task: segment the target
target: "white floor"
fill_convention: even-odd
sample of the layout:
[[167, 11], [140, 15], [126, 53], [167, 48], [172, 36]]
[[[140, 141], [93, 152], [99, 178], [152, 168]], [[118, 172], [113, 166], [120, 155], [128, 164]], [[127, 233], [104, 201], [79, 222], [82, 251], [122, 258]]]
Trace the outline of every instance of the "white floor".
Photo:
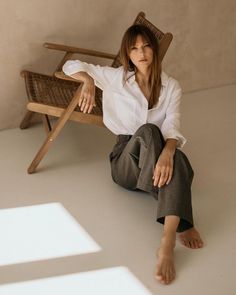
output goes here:
[[[8, 247], [20, 258], [11, 264], [0, 262], [0, 288], [4, 287], [2, 294], [14, 294], [10, 290], [13, 283], [59, 277], [65, 275], [79, 274], [92, 271], [107, 269], [126, 269], [152, 294], [194, 294], [234, 295], [236, 290], [235, 283], [236, 241], [235, 231], [236, 213], [236, 178], [234, 169], [236, 158], [235, 146], [236, 106], [235, 96], [236, 92], [236, 85], [185, 94], [182, 100], [182, 132], [188, 140], [183, 150], [189, 158], [195, 173], [192, 189], [195, 224], [206, 244], [205, 248], [197, 250], [186, 249], [178, 241], [175, 253], [177, 277], [171, 285], [164, 286], [155, 280], [154, 275], [156, 264], [156, 253], [163, 227], [155, 221], [155, 217], [157, 203], [148, 193], [128, 191], [119, 186], [112, 181], [108, 156], [115, 142], [115, 137], [109, 130], [90, 125], [68, 123], [38, 168], [37, 173], [28, 176], [26, 170], [45, 137], [44, 128], [39, 124], [25, 130], [16, 129], [0, 131], [0, 172], [1, 182], [0, 217], [8, 209], [20, 208], [29, 209], [41, 204], [60, 204], [75, 222], [76, 221], [102, 250], [85, 253], [57, 254], [57, 248], [51, 258], [40, 254], [37, 259], [21, 259], [22, 243], [28, 246], [32, 239], [31, 235], [24, 235], [24, 225], [17, 228], [18, 241]], [[44, 230], [47, 231], [47, 213], [42, 213], [39, 217], [45, 225]], [[6, 226], [0, 225], [2, 239], [7, 236]], [[121, 294], [137, 295], [128, 290]], [[78, 289], [76, 294], [92, 294], [84, 291], [80, 293]], [[93, 294], [99, 294], [98, 290]]]

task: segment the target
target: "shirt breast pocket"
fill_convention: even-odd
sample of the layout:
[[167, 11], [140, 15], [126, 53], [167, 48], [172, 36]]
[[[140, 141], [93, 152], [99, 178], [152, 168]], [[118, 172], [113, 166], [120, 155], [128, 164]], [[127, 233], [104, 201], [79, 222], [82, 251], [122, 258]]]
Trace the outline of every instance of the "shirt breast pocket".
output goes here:
[[115, 112], [117, 116], [117, 119], [125, 126], [132, 126], [135, 124], [136, 112], [136, 104], [135, 97], [121, 94], [123, 93], [113, 92], [114, 97], [113, 95], [115, 110]]

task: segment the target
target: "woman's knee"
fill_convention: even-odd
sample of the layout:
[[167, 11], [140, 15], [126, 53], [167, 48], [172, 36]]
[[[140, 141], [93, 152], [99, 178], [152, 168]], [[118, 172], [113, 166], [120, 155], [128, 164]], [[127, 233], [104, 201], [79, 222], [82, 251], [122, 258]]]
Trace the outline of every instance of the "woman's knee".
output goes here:
[[136, 134], [138, 136], [144, 136], [146, 133], [150, 139], [150, 137], [157, 139], [158, 139], [164, 143], [164, 139], [161, 131], [159, 127], [156, 125], [152, 123], [148, 123], [144, 124], [137, 129]]
[[142, 125], [136, 130], [139, 131], [148, 129], [155, 130], [154, 133], [156, 130], [161, 133], [160, 128], [156, 125], [152, 123], [146, 123]]
[[175, 164], [180, 165], [182, 165], [187, 171], [189, 175], [190, 179], [193, 179], [194, 175], [194, 171], [187, 157], [181, 150], [177, 149], [176, 149], [174, 158], [175, 160]]

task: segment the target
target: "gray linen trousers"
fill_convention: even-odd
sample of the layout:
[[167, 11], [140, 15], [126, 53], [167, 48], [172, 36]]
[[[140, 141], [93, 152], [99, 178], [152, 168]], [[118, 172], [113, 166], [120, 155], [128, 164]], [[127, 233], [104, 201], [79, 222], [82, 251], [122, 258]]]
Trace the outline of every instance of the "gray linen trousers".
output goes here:
[[194, 226], [193, 221], [191, 195], [191, 188], [194, 172], [186, 155], [181, 150], [176, 149], [174, 157], [174, 162], [173, 173], [171, 181], [160, 188], [153, 185], [154, 180], [153, 176], [156, 163], [165, 145], [165, 140], [159, 128], [155, 124], [147, 123], [138, 128], [133, 135], [121, 134], [117, 135], [117, 140], [109, 156], [111, 167], [111, 173], [113, 181], [119, 185], [129, 190], [139, 190], [149, 192], [157, 201], [157, 217], [156, 221], [164, 225], [165, 216], [170, 215], [175, 215], [180, 217], [180, 221], [176, 232], [182, 232]]

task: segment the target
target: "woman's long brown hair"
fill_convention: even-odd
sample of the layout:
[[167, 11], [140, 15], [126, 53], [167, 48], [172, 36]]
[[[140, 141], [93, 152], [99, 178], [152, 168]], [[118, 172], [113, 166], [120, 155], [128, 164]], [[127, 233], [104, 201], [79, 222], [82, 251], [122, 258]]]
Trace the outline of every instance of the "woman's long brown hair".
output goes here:
[[161, 70], [162, 72], [161, 62], [158, 55], [159, 49], [159, 44], [156, 37], [151, 30], [147, 27], [143, 25], [133, 25], [127, 29], [123, 37], [119, 54], [120, 61], [124, 68], [124, 84], [128, 80], [127, 75], [128, 71], [132, 71], [136, 72], [137, 70], [135, 66], [129, 58], [129, 54], [131, 50], [131, 47], [135, 45], [136, 39], [138, 35], [141, 35], [144, 40], [149, 43], [153, 51], [153, 60], [151, 66], [151, 70], [148, 83], [149, 88], [151, 91], [151, 93], [148, 105], [148, 109], [152, 108], [157, 102], [158, 102], [161, 88]]

